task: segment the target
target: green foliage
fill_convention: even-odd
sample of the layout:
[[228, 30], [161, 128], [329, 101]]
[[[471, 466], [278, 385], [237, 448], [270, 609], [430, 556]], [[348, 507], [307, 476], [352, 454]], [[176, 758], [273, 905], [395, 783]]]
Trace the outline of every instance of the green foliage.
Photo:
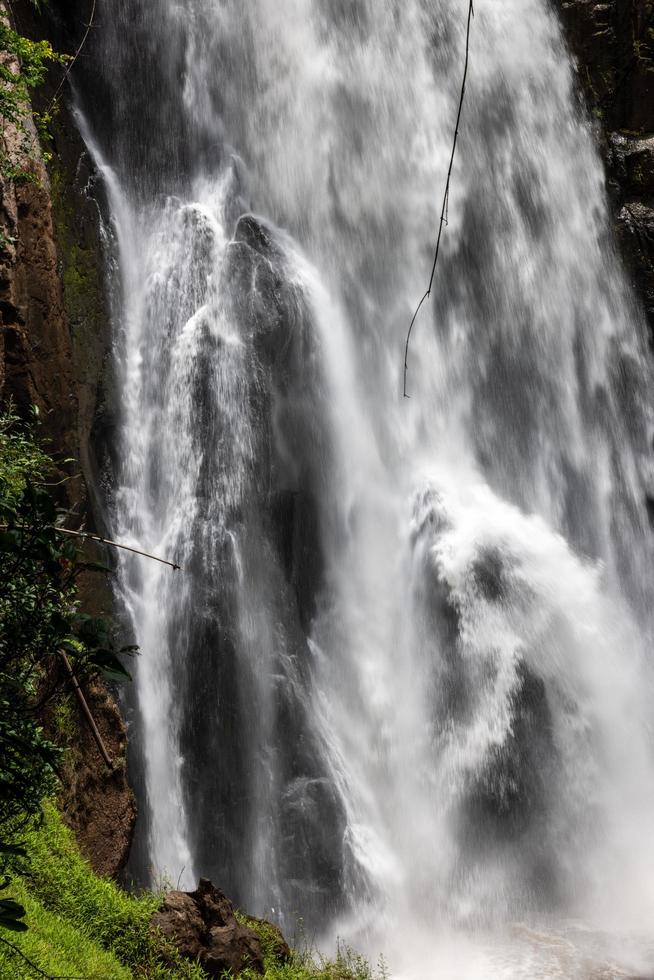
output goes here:
[[87, 978], [91, 980], [132, 980], [133, 973], [121, 964], [113, 954], [105, 950], [90, 937], [54, 912], [47, 909], [30, 894], [24, 882], [15, 882], [12, 889], [18, 902], [25, 908], [29, 930], [19, 936], [11, 936], [11, 942], [20, 952], [13, 951], [10, 947], [0, 944], [0, 975], [5, 980], [25, 980], [39, 976], [22, 957], [21, 953], [48, 975]]
[[[238, 911], [237, 917], [256, 931], [261, 942], [264, 954], [265, 972], [265, 980], [388, 980], [388, 974], [382, 959], [375, 970], [365, 958], [340, 943], [335, 958], [329, 959], [308, 948], [292, 950], [290, 961], [283, 963], [279, 960], [279, 937], [276, 929], [263, 920], [254, 919]], [[240, 976], [247, 980], [254, 980], [261, 975], [251, 970], [247, 970]]]
[[[16, 946], [46, 972], [56, 976], [71, 975], [100, 980], [120, 980], [135, 977], [151, 980], [204, 980], [205, 975], [198, 965], [184, 961], [168, 943], [150, 928], [150, 919], [161, 903], [161, 895], [148, 894], [138, 897], [127, 894], [110, 879], [97, 876], [80, 854], [72, 832], [65, 827], [55, 805], [45, 802], [43, 821], [24, 835], [28, 861], [24, 876], [14, 880], [11, 887], [12, 897], [25, 906], [29, 932], [11, 938]], [[6, 950], [4, 963], [17, 962], [20, 969], [14, 974], [3, 972], [3, 954], [0, 948], [0, 973], [2, 977], [25, 976], [15, 955]], [[76, 959], [78, 948], [83, 951], [84, 961]], [[15, 871], [20, 871], [21, 863], [18, 859], [14, 864]]]
[[[20, 420], [11, 410], [0, 415], [0, 499], [15, 507], [22, 496], [28, 482], [42, 478], [51, 466], [51, 461], [31, 436], [28, 429], [20, 425]], [[33, 415], [38, 418], [36, 411]]]
[[[0, 924], [5, 929], [16, 932], [22, 932], [27, 931], [27, 926], [24, 920], [25, 910], [22, 905], [11, 898], [0, 898]], [[3, 893], [9, 886], [10, 882], [8, 878], [0, 888]]]
[[[81, 572], [95, 566], [83, 560], [71, 540], [56, 531], [57, 511], [45, 480], [52, 465], [31, 434], [13, 414], [0, 415], [0, 562], [3, 572], [0, 582], [0, 874], [4, 874], [26, 825], [40, 812], [42, 798], [55, 792], [62, 750], [47, 737], [39, 720], [45, 704], [62, 696], [61, 651], [65, 652], [79, 677], [101, 672], [113, 676], [128, 676], [116, 653], [106, 624], [82, 614], [78, 608], [76, 579]], [[0, 926], [7, 928], [7, 918], [15, 909], [0, 907]]]
[[[111, 880], [97, 876], [80, 855], [72, 832], [65, 827], [54, 804], [44, 803], [44, 820], [25, 834], [28, 862], [14, 861], [17, 872], [25, 864], [27, 873], [14, 879], [10, 890], [12, 899], [25, 908], [29, 931], [11, 935], [11, 942], [40, 969], [52, 976], [82, 977], [89, 980], [207, 980], [199, 965], [182, 960], [161, 935], [150, 929], [150, 918], [161, 902], [162, 895], [146, 894], [138, 897], [126, 894]], [[387, 974], [382, 963], [376, 972], [359, 956], [342, 947], [332, 961], [308, 953], [292, 953], [291, 961], [283, 965], [277, 961], [277, 933], [264, 922], [239, 914], [240, 918], [257, 930], [264, 949], [266, 967], [265, 980], [386, 980]], [[30, 977], [32, 973], [18, 954], [0, 944], [0, 976], [9, 980]], [[258, 973], [245, 972], [243, 980], [260, 980]]]
[[[49, 64], [64, 64], [69, 58], [55, 53], [47, 41], [33, 41], [12, 30], [5, 21], [0, 20], [0, 115], [2, 123], [3, 137], [0, 153], [0, 175], [16, 182], [32, 181], [35, 177], [26, 165], [27, 160], [39, 157], [39, 148], [29, 122], [32, 118], [42, 144], [47, 143], [47, 131], [51, 118], [49, 110], [42, 113], [33, 112], [31, 106], [31, 92], [43, 83]], [[18, 145], [11, 152], [7, 144], [7, 125], [15, 127], [18, 138]], [[48, 160], [47, 153], [41, 157]]]

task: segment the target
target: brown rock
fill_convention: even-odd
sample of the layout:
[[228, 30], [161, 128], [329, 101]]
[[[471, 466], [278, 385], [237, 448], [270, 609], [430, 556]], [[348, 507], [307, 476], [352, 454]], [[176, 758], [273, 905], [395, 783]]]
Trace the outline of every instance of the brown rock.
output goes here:
[[115, 700], [103, 681], [98, 679], [84, 686], [84, 692], [95, 721], [113, 764], [113, 769], [109, 770], [103, 760], [96, 744], [75, 702], [75, 732], [72, 736], [66, 765], [62, 774], [63, 792], [62, 808], [65, 821], [75, 833], [82, 852], [96, 872], [101, 875], [114, 876], [124, 867], [129, 854], [136, 818], [136, 807], [134, 797], [128, 783], [125, 765], [126, 741], [126, 729]]
[[[264, 971], [263, 950], [257, 933], [250, 927], [237, 919], [231, 902], [206, 879], [200, 879], [198, 889], [191, 893], [175, 891], [168, 894], [161, 909], [153, 916], [152, 923], [177, 949], [186, 958], [198, 960], [210, 977], [222, 977], [227, 971], [236, 976], [248, 968], [253, 969], [262, 975]], [[280, 932], [281, 942], [286, 945]]]
[[225, 971], [237, 976], [248, 967], [259, 973], [264, 974], [263, 952], [259, 938], [251, 929], [241, 924], [235, 918], [225, 926], [212, 928], [209, 933], [207, 950], [200, 958], [201, 965], [210, 976], [222, 977]]
[[[24, 122], [28, 139], [6, 119], [3, 129], [4, 150], [11, 162], [31, 175], [33, 180], [20, 184], [0, 174], [0, 404], [11, 401], [20, 414], [27, 415], [32, 404], [40, 408], [41, 437], [48, 441], [47, 449], [57, 458], [86, 459], [93, 406], [81, 414], [79, 394], [87, 385], [98, 386], [97, 370], [82, 370], [76, 360], [70, 312], [66, 307], [61, 271], [61, 253], [56, 240], [51, 180], [41, 154], [36, 130], [28, 110]], [[111, 771], [105, 766], [86, 724], [72, 701], [68, 759], [63, 776], [63, 815], [78, 837], [82, 851], [99, 874], [115, 875], [126, 862], [137, 812], [124, 770], [126, 731], [115, 701], [101, 680], [85, 688], [87, 700], [115, 767]], [[111, 593], [102, 577], [86, 575], [79, 592], [86, 611], [100, 616], [110, 611]], [[65, 481], [59, 490], [59, 501], [89, 520], [87, 486], [83, 478]], [[77, 348], [90, 347], [93, 333], [90, 328], [78, 338]], [[1, 54], [3, 68], [18, 72], [17, 59]], [[77, 473], [77, 465], [61, 464], [61, 476]], [[6, 4], [0, 0], [0, 16], [6, 24]]]
[[[26, 415], [32, 404], [40, 409], [43, 436], [51, 440], [53, 449], [65, 456], [72, 456], [77, 448], [76, 435], [77, 404], [72, 378], [72, 352], [64, 305], [53, 226], [49, 179], [45, 166], [39, 158], [40, 151], [35, 131], [28, 115], [25, 124], [31, 136], [33, 154], [30, 158], [23, 151], [23, 137], [14, 125], [5, 124], [3, 132], [7, 155], [13, 164], [31, 174], [31, 181], [19, 185], [0, 175], [0, 230], [2, 237], [0, 248], [0, 400], [6, 403], [10, 398], [21, 414]], [[76, 503], [79, 492], [75, 480], [66, 486], [69, 503]], [[18, 70], [14, 60], [5, 57], [5, 68]], [[5, 11], [0, 2], [0, 18]]]
[[198, 959], [203, 948], [203, 940], [206, 930], [205, 924], [197, 906], [189, 894], [178, 891], [173, 891], [166, 895], [163, 906], [152, 918], [152, 926], [159, 929], [164, 936], [175, 945], [179, 952], [185, 957], [191, 959]]

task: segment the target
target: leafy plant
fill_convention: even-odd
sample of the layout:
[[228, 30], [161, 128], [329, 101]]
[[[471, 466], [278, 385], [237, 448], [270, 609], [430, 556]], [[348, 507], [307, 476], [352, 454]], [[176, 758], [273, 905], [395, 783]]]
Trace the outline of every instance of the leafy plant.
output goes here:
[[[105, 621], [89, 617], [80, 611], [77, 593], [77, 577], [87, 569], [106, 570], [102, 566], [84, 560], [74, 543], [57, 532], [58, 513], [45, 479], [53, 464], [37, 444], [30, 431], [10, 412], [0, 416], [0, 563], [3, 573], [0, 583], [0, 873], [4, 874], [21, 845], [21, 835], [41, 810], [42, 799], [56, 792], [61, 750], [46, 734], [40, 721], [45, 705], [62, 697], [66, 676], [60, 667], [64, 651], [78, 678], [100, 673], [113, 677], [128, 677]], [[15, 906], [0, 903], [0, 926], [12, 929], [21, 917]]]
[[[0, 19], [0, 118], [2, 125], [2, 142], [0, 148], [0, 175], [15, 182], [22, 183], [33, 181], [35, 177], [28, 164], [30, 160], [39, 157], [47, 161], [49, 155], [42, 148], [48, 141], [47, 131], [51, 118], [50, 109], [40, 113], [31, 110], [31, 92], [43, 83], [49, 66], [53, 64], [64, 64], [69, 60], [67, 56], [56, 53], [47, 40], [32, 41], [12, 29], [4, 19]], [[11, 126], [17, 137], [15, 146], [11, 146], [9, 138]], [[41, 140], [41, 150], [38, 144], [37, 133]], [[30, 120], [34, 122], [35, 130], [31, 127]]]

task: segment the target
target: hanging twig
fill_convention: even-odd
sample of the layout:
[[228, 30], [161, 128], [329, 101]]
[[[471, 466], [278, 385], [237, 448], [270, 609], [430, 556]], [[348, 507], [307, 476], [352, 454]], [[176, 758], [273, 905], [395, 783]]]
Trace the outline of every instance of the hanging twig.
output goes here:
[[47, 112], [49, 116], [57, 101], [58, 97], [70, 74], [85, 44], [88, 37], [94, 21], [97, 0], [93, 0], [89, 22], [86, 26], [86, 30], [78, 47], [74, 55], [69, 63], [50, 103]]
[[56, 532], [69, 535], [93, 540], [107, 545], [134, 553], [148, 558], [169, 566], [175, 570], [181, 570], [181, 566], [175, 563], [170, 561], [124, 544], [118, 543], [96, 534], [71, 530], [55, 525], [51, 526]]
[[101, 754], [106, 764], [110, 770], [113, 770], [113, 764], [86, 700], [70, 662], [64, 651], [60, 650], [59, 652], [69, 677], [76, 697]]
[[[76, 531], [64, 528], [57, 525], [50, 525], [49, 527], [56, 532], [99, 542], [109, 546], [128, 551], [137, 554], [166, 565], [176, 570], [181, 570], [181, 566], [176, 563], [170, 561], [124, 544], [115, 542], [99, 535], [86, 532]], [[5, 524], [0, 524], [0, 530], [8, 530], [11, 525]], [[17, 530], [25, 530], [27, 526], [16, 525]]]
[[471, 22], [474, 15], [473, 0], [470, 0], [467, 21], [465, 56], [465, 61], [452, 149], [447, 176], [433, 263], [428, 287], [421, 299], [413, 315], [406, 338], [404, 365], [404, 375], [403, 394], [405, 398], [411, 397], [407, 394], [408, 355], [410, 340], [414, 324], [421, 308], [425, 300], [430, 297], [440, 250], [441, 240], [444, 226], [448, 224], [449, 193], [450, 183], [455, 155], [464, 99], [468, 69], [471, 26]]

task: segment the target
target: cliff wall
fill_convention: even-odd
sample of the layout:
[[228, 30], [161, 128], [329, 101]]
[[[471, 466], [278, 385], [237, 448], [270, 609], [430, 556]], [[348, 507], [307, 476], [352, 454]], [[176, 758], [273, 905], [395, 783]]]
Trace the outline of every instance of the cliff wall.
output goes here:
[[[28, 106], [25, 123], [30, 132], [31, 151], [26, 153], [20, 131], [10, 124], [3, 125], [4, 151], [30, 177], [16, 180], [0, 173], [0, 402], [6, 405], [10, 400], [24, 418], [35, 405], [39, 411], [41, 437], [65, 480], [57, 490], [59, 501], [68, 511], [67, 527], [103, 528], [103, 475], [106, 467], [103, 421], [111, 380], [110, 336], [105, 297], [102, 240], [102, 189], [67, 109], [63, 108], [53, 123], [52, 158], [46, 167]], [[127, 858], [137, 811], [125, 772], [126, 731], [115, 699], [105, 684], [97, 680], [84, 693], [115, 765], [108, 771], [74, 699], [70, 699], [66, 721], [67, 750], [62, 804], [65, 817], [77, 834], [82, 850], [99, 873], [116, 874]], [[88, 574], [79, 584], [83, 608], [92, 615], [112, 616], [112, 596], [107, 581], [99, 574]], [[45, 26], [29, 3], [16, 3], [12, 8], [15, 29], [35, 38], [43, 36]], [[61, 68], [39, 94], [47, 106], [61, 77]], [[0, 3], [0, 17], [8, 14]], [[94, 554], [105, 561], [111, 556]], [[12, 71], [20, 70], [14, 59]]]
[[552, 0], [560, 14], [576, 64], [581, 94], [595, 120], [606, 163], [608, 186], [616, 231], [628, 273], [642, 301], [650, 329], [650, 340], [654, 345], [654, 0]]

